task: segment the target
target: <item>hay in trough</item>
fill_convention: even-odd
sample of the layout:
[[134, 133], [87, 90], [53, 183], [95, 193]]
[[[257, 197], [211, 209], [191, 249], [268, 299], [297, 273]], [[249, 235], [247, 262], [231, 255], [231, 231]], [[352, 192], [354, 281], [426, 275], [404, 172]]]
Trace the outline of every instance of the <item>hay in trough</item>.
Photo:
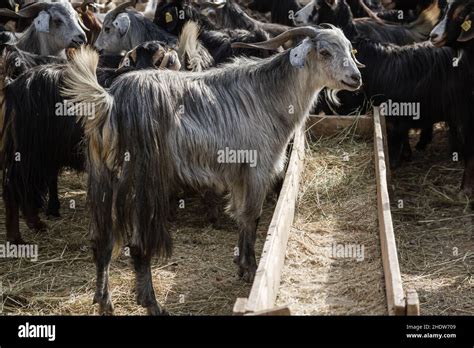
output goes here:
[[[21, 221], [21, 229], [24, 239], [38, 246], [38, 258], [36, 262], [24, 259], [0, 259], [0, 282], [3, 293], [0, 303], [0, 313], [22, 315], [96, 315], [98, 307], [91, 304], [95, 288], [95, 268], [92, 258], [89, 239], [89, 216], [85, 206], [85, 176], [67, 172], [60, 179], [61, 220], [49, 221], [50, 231], [33, 235]], [[166, 261], [154, 260], [152, 267], [155, 292], [158, 300], [172, 315], [222, 315], [231, 313], [236, 298], [249, 296], [250, 284], [245, 283], [237, 276], [237, 267], [233, 262], [234, 249], [238, 239], [237, 226], [224, 215], [220, 215], [216, 227], [210, 226], [205, 217], [205, 212], [199, 197], [185, 197], [185, 209], [178, 209], [177, 220], [172, 225], [175, 246], [172, 258]], [[129, 257], [122, 253], [111, 265], [110, 280], [112, 297], [116, 315], [141, 315], [147, 312], [135, 303], [134, 289], [134, 274]], [[265, 205], [258, 232], [256, 248], [257, 260], [260, 254], [275, 203], [267, 201]], [[3, 202], [0, 207], [0, 243], [6, 243]], [[75, 203], [75, 209], [69, 209], [72, 199]]]
[[[399, 261], [405, 288], [415, 288], [419, 294], [421, 313], [425, 315], [474, 315], [474, 213], [465, 197], [458, 196], [463, 170], [462, 161], [455, 161], [449, 145], [448, 132], [439, 124], [435, 129], [433, 143], [423, 152], [414, 152], [412, 161], [404, 164], [392, 174], [393, 179], [392, 212], [396, 238], [399, 251]], [[412, 148], [416, 144], [417, 136], [412, 135]]]
[[[375, 173], [373, 158], [373, 143], [356, 137], [349, 128], [332, 138], [321, 138], [310, 143], [306, 151], [305, 163], [300, 188], [294, 225], [291, 231], [277, 305], [289, 304], [292, 314], [307, 315], [380, 315], [387, 314], [383, 273], [377, 219]], [[359, 254], [351, 252], [359, 248]], [[348, 249], [345, 253], [341, 248]]]

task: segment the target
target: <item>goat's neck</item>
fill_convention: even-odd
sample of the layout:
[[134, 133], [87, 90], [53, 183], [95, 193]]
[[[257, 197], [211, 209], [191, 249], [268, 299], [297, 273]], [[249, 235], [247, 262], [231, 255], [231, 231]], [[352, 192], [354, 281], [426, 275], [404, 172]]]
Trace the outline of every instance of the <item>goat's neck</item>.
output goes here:
[[272, 110], [272, 115], [281, 115], [282, 121], [294, 127], [299, 124], [305, 119], [313, 104], [316, 96], [324, 86], [324, 83], [315, 75], [314, 64], [309, 57], [305, 66], [301, 70], [292, 66], [289, 61], [289, 51], [285, 53], [275, 56], [270, 64], [263, 69], [257, 78], [265, 85], [265, 90], [268, 94], [268, 98], [266, 98], [267, 108]]
[[32, 53], [44, 56], [48, 55], [51, 56], [56, 56], [64, 58], [66, 57], [64, 48], [60, 48], [53, 44], [47, 39], [47, 35], [39, 33], [35, 30], [33, 26], [31, 26], [19, 40], [17, 46], [22, 50]]

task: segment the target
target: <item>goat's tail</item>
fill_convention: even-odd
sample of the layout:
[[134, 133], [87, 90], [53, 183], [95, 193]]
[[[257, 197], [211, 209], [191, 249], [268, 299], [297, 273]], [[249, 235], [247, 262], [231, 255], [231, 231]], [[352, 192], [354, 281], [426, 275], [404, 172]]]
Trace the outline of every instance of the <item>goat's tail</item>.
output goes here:
[[[92, 224], [93, 238], [97, 248], [106, 249], [113, 247], [115, 256], [123, 245], [123, 234], [113, 226], [114, 186], [115, 177], [114, 172], [117, 161], [117, 149], [118, 135], [111, 125], [111, 117], [114, 99], [98, 82], [96, 72], [99, 58], [97, 53], [89, 48], [83, 47], [75, 52], [63, 76], [61, 95], [73, 105], [74, 114], [83, 116], [77, 118], [82, 124], [84, 129], [89, 175], [88, 199], [92, 215]], [[84, 114], [80, 110], [88, 110], [91, 114]]]
[[[96, 75], [96, 71], [99, 59], [98, 55], [93, 49], [83, 47], [75, 53], [64, 75], [63, 84], [61, 91], [62, 96], [73, 103], [76, 115], [81, 115], [80, 120], [84, 127], [85, 135], [88, 142], [89, 157], [92, 167], [91, 169], [98, 168], [105, 163], [110, 170], [113, 170], [117, 159], [117, 155], [116, 151], [118, 138], [113, 131], [110, 124], [110, 117], [114, 102], [113, 98], [98, 82]], [[80, 110], [87, 110], [92, 111], [91, 114], [85, 114]]]
[[184, 26], [179, 39], [178, 50], [178, 54], [179, 58], [186, 70], [197, 72], [208, 69], [214, 65], [214, 61], [210, 53], [199, 41], [199, 35], [200, 29], [198, 24], [189, 20]]
[[119, 251], [124, 239], [131, 236], [130, 241], [131, 247], [138, 248], [143, 255], [150, 257], [154, 254], [166, 257], [171, 254], [172, 244], [171, 236], [166, 227], [168, 212], [168, 169], [165, 151], [166, 131], [165, 123], [156, 122], [151, 106], [153, 102], [148, 95], [143, 96], [147, 101], [143, 102], [137, 98], [130, 97], [130, 90], [138, 90], [132, 81], [122, 81], [121, 87], [113, 92], [114, 97], [97, 82], [96, 69], [98, 62], [98, 55], [90, 49], [82, 48], [74, 56], [64, 75], [62, 94], [77, 106], [83, 104], [93, 106], [94, 114], [90, 117], [84, 117], [82, 121], [88, 150], [89, 193], [88, 198], [93, 217], [92, 221], [93, 237], [97, 247], [109, 247], [113, 242], [115, 251]]

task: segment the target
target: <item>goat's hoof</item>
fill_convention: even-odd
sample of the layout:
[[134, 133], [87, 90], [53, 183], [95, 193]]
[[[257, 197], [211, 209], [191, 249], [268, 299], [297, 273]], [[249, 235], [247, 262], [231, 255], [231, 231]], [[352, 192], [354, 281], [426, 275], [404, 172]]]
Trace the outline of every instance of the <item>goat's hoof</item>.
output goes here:
[[16, 245], [29, 244], [20, 236], [12, 238], [7, 238], [7, 241], [12, 245]]
[[53, 220], [60, 218], [61, 218], [61, 216], [58, 210], [49, 210], [49, 209], [46, 211], [46, 215], [48, 219]]
[[99, 315], [104, 316], [112, 316], [114, 311], [113, 305], [111, 301], [110, 296], [106, 295], [101, 296], [101, 295], [96, 293], [93, 300], [93, 304], [99, 303]]
[[48, 225], [46, 224], [42, 221], [38, 219], [39, 220], [27, 222], [27, 225], [29, 229], [34, 231], [37, 232], [44, 232], [48, 230]]
[[248, 283], [252, 283], [255, 277], [257, 267], [256, 266], [245, 266], [247, 267], [240, 266], [239, 269], [239, 275], [243, 280], [244, 282]]
[[147, 307], [147, 314], [151, 316], [168, 316], [169, 314], [165, 309], [159, 308], [161, 307], [157, 304], [150, 306]]

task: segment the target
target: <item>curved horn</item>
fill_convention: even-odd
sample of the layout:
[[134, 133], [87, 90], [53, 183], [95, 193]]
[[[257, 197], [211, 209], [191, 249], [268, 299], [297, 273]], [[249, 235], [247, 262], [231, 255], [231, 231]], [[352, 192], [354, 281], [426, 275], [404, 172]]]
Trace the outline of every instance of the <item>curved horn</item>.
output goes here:
[[17, 13], [9, 9], [3, 8], [1, 9], [0, 10], [0, 17], [17, 18], [21, 18]]
[[129, 7], [135, 7], [137, 0], [131, 0], [133, 1], [129, 1], [118, 6], [108, 13], [110, 14], [112, 18], [114, 18], [119, 14], [123, 12]]
[[312, 38], [316, 37], [317, 32], [317, 28], [308, 26], [291, 29], [281, 34], [276, 37], [266, 41], [252, 44], [238, 42], [232, 43], [231, 48], [248, 48], [263, 49], [272, 50], [276, 49], [283, 44], [289, 40], [295, 37], [302, 36], [306, 36]]
[[28, 5], [20, 10], [17, 14], [19, 18], [32, 18], [37, 16], [39, 12], [48, 8], [51, 5], [48, 3], [34, 3], [30, 5]]

